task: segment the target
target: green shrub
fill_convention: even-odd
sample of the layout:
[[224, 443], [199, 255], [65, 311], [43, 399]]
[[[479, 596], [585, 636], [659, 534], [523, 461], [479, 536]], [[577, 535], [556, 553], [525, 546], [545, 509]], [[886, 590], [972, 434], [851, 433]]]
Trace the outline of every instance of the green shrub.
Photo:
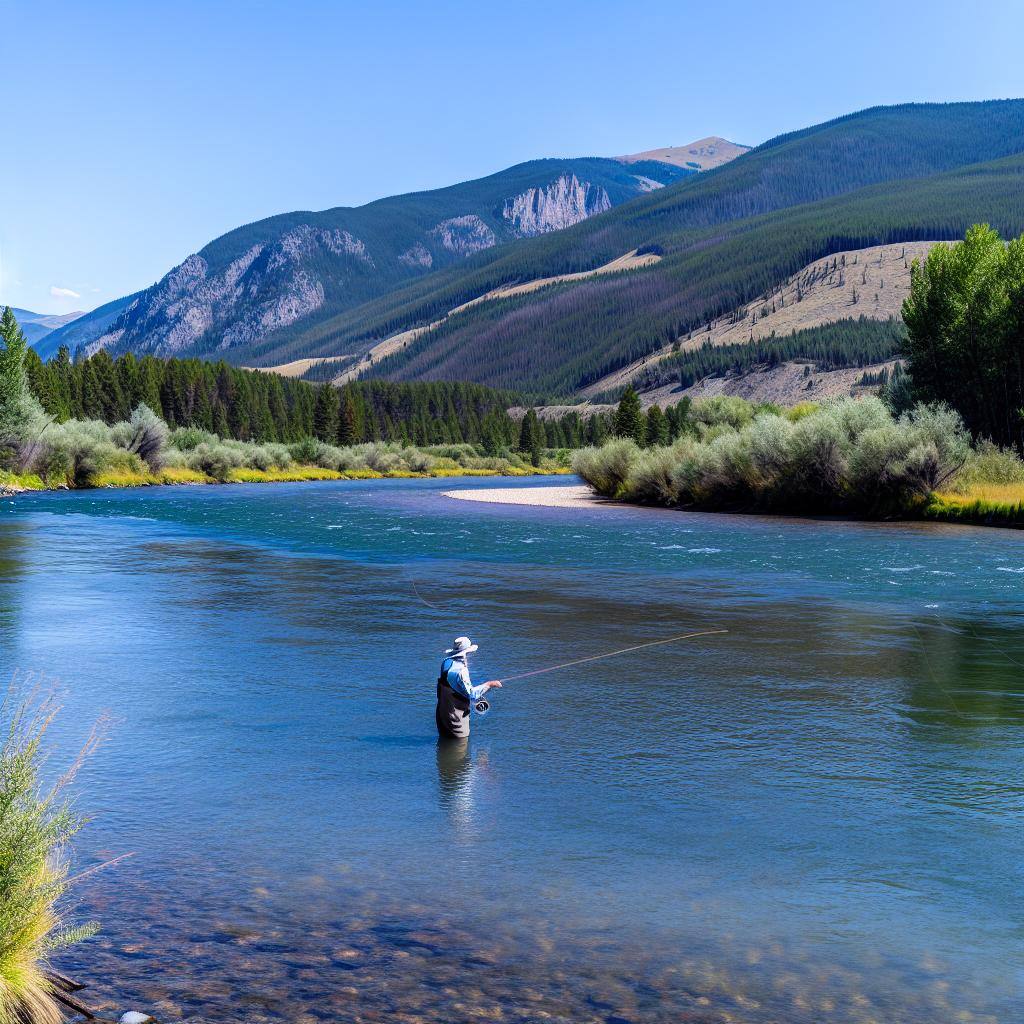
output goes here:
[[900, 515], [917, 508], [964, 464], [969, 452], [968, 438], [958, 414], [942, 406], [918, 406], [897, 420], [877, 396], [833, 401], [802, 410], [799, 416], [780, 415], [769, 406], [755, 407], [738, 399], [706, 405], [700, 413], [701, 435], [698, 439], [683, 438], [671, 446], [643, 450], [620, 440], [578, 453], [573, 467], [600, 494], [650, 503], [710, 508], [757, 508], [815, 514], [836, 512], [873, 516]]
[[737, 396], [718, 395], [705, 398], [695, 399], [690, 406], [689, 418], [698, 428], [702, 426], [707, 428], [721, 426], [738, 428], [753, 420], [755, 410], [753, 404]]
[[171, 445], [181, 451], [186, 452], [193, 451], [202, 444], [214, 445], [221, 439], [216, 435], [196, 427], [179, 427], [171, 432], [170, 437]]
[[317, 465], [321, 449], [326, 446], [320, 441], [315, 438], [308, 436], [290, 445], [288, 450], [293, 461], [300, 464]]
[[584, 479], [601, 495], [612, 498], [622, 496], [627, 482], [638, 459], [640, 452], [638, 445], [631, 439], [615, 438], [600, 448], [586, 448], [577, 452], [573, 462], [573, 470]]
[[245, 464], [244, 454], [237, 449], [216, 441], [212, 443], [203, 441], [188, 454], [187, 467], [201, 472], [215, 480], [222, 482], [227, 480], [232, 469], [239, 468]]

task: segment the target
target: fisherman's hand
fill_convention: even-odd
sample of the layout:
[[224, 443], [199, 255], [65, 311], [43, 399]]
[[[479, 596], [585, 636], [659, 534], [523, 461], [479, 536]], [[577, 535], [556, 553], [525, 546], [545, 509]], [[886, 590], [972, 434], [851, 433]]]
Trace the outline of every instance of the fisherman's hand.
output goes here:
[[502, 688], [502, 683], [498, 680], [492, 680], [487, 682], [487, 686], [490, 688]]

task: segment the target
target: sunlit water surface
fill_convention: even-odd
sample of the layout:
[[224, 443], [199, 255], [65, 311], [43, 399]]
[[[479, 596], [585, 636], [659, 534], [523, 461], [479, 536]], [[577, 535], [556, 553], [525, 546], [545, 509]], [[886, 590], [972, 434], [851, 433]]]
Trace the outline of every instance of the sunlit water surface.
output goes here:
[[[83, 881], [77, 916], [102, 922], [101, 935], [61, 958], [60, 966], [89, 980], [93, 1002], [213, 1021], [538, 1021], [940, 1022], [1024, 1019], [1024, 775], [1024, 536], [1004, 531], [707, 516], [624, 508], [540, 509], [452, 501], [442, 491], [494, 482], [391, 481], [43, 494], [5, 503], [0, 514], [0, 666], [66, 692], [54, 739], [67, 760], [103, 710], [114, 716], [108, 740], [79, 778], [80, 804], [94, 819], [79, 840], [79, 868], [129, 851], [134, 857]], [[692, 630], [717, 627], [729, 634], [635, 653], [507, 685], [465, 750], [439, 748], [433, 730], [433, 690], [441, 648], [457, 632], [479, 641], [475, 677], [503, 676]]]

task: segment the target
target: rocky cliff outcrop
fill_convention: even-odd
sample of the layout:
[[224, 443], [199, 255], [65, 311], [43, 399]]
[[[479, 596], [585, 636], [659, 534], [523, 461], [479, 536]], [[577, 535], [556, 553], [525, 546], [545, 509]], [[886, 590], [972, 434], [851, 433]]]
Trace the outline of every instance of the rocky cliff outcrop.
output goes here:
[[569, 227], [593, 215], [610, 209], [612, 204], [605, 188], [578, 179], [573, 175], [563, 175], [545, 187], [529, 189], [505, 201], [502, 211], [503, 217], [518, 237], [529, 237]]
[[491, 228], [478, 215], [465, 215], [442, 221], [430, 233], [448, 251], [459, 256], [467, 256], [495, 245], [496, 237]]
[[421, 243], [416, 243], [399, 256], [399, 262], [411, 268], [425, 268], [429, 269], [433, 264], [433, 257], [429, 250]]
[[[374, 263], [363, 242], [347, 231], [322, 229], [303, 224], [285, 233], [272, 245], [254, 244], [219, 273], [213, 273], [205, 257], [194, 253], [125, 311], [134, 333], [145, 338], [135, 349], [167, 356], [186, 350], [204, 338], [219, 335], [214, 347], [225, 349], [252, 342], [317, 310], [324, 302], [324, 284], [309, 270], [309, 263], [325, 253], [351, 258], [370, 269]], [[88, 347], [92, 351], [106, 346], [116, 347], [125, 334], [120, 322]]]

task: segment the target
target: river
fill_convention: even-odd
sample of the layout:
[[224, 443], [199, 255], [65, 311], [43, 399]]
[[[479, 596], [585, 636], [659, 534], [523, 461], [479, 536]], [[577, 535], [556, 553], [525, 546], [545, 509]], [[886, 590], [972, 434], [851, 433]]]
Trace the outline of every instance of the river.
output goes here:
[[[64, 707], [51, 736], [61, 768], [102, 712], [110, 715], [106, 741], [77, 779], [78, 807], [93, 819], [77, 841], [77, 870], [128, 852], [132, 857], [81, 882], [74, 916], [101, 922], [99, 936], [60, 956], [58, 966], [89, 981], [94, 1003], [204, 1021], [815, 1022], [1013, 1021], [1024, 1016], [1024, 775], [1024, 537], [1006, 530], [767, 519], [625, 508], [553, 509], [454, 501], [442, 491], [494, 482], [424, 480], [89, 491], [18, 496], [0, 510], [0, 666], [6, 676], [61, 690]], [[479, 682], [698, 629], [729, 631], [507, 684], [464, 748], [438, 747], [433, 726], [434, 683], [443, 647], [462, 632], [481, 645], [470, 666]]]

